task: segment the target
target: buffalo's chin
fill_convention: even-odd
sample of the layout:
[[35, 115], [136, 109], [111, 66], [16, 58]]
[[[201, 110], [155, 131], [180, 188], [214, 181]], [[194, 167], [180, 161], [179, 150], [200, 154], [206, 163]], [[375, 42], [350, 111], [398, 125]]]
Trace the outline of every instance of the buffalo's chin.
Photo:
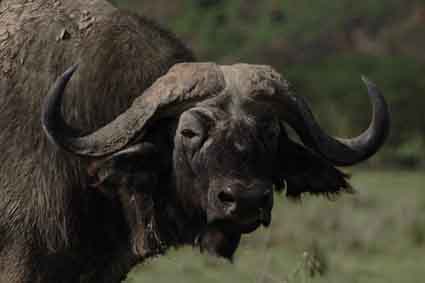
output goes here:
[[218, 256], [227, 258], [231, 260], [239, 244], [241, 236], [241, 233], [240, 233], [226, 229], [225, 227], [218, 224], [209, 224], [200, 238], [200, 245], [201, 251], [205, 251], [210, 254]]

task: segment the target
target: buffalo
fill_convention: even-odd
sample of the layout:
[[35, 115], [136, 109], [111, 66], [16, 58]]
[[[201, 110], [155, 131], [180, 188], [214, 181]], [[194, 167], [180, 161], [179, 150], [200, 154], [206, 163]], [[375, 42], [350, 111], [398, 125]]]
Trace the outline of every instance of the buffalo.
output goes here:
[[[243, 234], [270, 224], [274, 190], [283, 191], [290, 197], [298, 197], [305, 193], [330, 195], [352, 191], [345, 174], [336, 167], [353, 165], [369, 158], [383, 145], [389, 130], [389, 115], [386, 103], [375, 84], [364, 78], [373, 108], [373, 115], [369, 127], [360, 136], [350, 139], [339, 139], [326, 134], [317, 123], [306, 101], [295, 93], [279, 73], [267, 66], [240, 64], [228, 66], [196, 62], [190, 50], [171, 34], [150, 21], [130, 13], [117, 10], [107, 3], [99, 0], [87, 1], [79, 0], [11, 1], [3, 0], [0, 4], [0, 27], [6, 27], [6, 37], [0, 37], [1, 76], [0, 81], [0, 141], [2, 146], [0, 170], [0, 282], [119, 282], [136, 263], [165, 252], [171, 247], [192, 245], [210, 253], [231, 259]], [[300, 143], [286, 133], [289, 125], [299, 137]]]

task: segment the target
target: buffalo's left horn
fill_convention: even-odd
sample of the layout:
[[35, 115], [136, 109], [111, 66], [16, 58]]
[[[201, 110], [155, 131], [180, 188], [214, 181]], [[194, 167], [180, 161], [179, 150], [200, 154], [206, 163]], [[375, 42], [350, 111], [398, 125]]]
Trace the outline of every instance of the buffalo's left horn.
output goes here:
[[305, 100], [301, 97], [292, 94], [288, 85], [275, 70], [267, 66], [255, 66], [243, 64], [231, 66], [223, 66], [222, 69], [225, 74], [226, 80], [237, 86], [241, 93], [246, 95], [248, 99], [261, 103], [270, 108], [284, 121], [292, 127], [305, 145], [310, 147], [337, 166], [348, 166], [362, 161], [373, 155], [383, 144], [388, 136], [390, 125], [389, 113], [387, 103], [375, 84], [374, 84], [363, 76], [373, 108], [372, 118], [368, 128], [363, 133], [356, 137], [349, 139], [344, 139], [332, 137], [322, 130]]
[[292, 97], [293, 116], [288, 121], [306, 145], [310, 146], [329, 160], [338, 166], [348, 166], [362, 161], [367, 159], [377, 152], [383, 144], [388, 136], [390, 125], [389, 113], [387, 103], [375, 84], [364, 77], [362, 78], [367, 87], [369, 96], [372, 106], [372, 118], [367, 129], [356, 137], [347, 139], [331, 137], [323, 131], [318, 124], [305, 100], [301, 97]]

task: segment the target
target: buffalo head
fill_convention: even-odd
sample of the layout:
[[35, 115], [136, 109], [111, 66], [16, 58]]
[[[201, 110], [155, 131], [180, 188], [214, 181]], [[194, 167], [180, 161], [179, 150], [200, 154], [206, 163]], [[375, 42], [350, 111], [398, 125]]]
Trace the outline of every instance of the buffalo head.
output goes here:
[[[380, 148], [387, 136], [389, 127], [389, 116], [386, 103], [374, 84], [365, 79], [373, 107], [373, 115], [369, 128], [356, 138], [342, 139], [331, 137], [320, 128], [304, 99], [291, 93], [286, 81], [271, 67], [241, 64], [230, 66], [221, 66], [211, 63], [187, 63], [176, 65], [134, 101], [132, 106], [110, 123], [88, 135], [75, 134], [76, 130], [69, 127], [60, 113], [62, 96], [66, 85], [76, 68], [71, 68], [56, 81], [44, 103], [42, 121], [44, 131], [52, 142], [67, 151], [91, 161], [90, 175], [95, 175], [100, 183], [108, 181], [111, 187], [120, 187], [125, 210], [136, 239], [143, 229], [136, 227], [145, 225], [137, 211], [155, 203], [149, 204], [146, 196], [161, 189], [160, 198], [173, 202], [175, 212], [183, 216], [186, 230], [193, 230], [190, 237], [181, 241], [199, 243], [202, 249], [227, 257], [231, 257], [239, 242], [241, 234], [251, 232], [261, 225], [270, 225], [273, 202], [273, 188], [282, 189], [286, 183], [286, 194], [296, 197], [304, 192], [331, 194], [351, 190], [344, 174], [334, 167], [351, 165], [363, 161], [372, 155]], [[290, 126], [298, 134], [303, 145], [292, 141], [286, 133], [285, 126]], [[169, 168], [169, 175], [164, 175], [163, 168]], [[144, 192], [137, 203], [139, 191]]]

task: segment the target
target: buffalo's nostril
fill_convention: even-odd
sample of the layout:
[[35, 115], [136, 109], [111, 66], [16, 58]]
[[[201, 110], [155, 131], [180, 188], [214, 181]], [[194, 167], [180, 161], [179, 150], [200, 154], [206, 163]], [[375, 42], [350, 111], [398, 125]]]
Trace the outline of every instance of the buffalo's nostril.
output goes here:
[[218, 198], [222, 203], [229, 204], [229, 205], [234, 203], [236, 202], [235, 198], [231, 192], [230, 192], [223, 191], [218, 194]]

